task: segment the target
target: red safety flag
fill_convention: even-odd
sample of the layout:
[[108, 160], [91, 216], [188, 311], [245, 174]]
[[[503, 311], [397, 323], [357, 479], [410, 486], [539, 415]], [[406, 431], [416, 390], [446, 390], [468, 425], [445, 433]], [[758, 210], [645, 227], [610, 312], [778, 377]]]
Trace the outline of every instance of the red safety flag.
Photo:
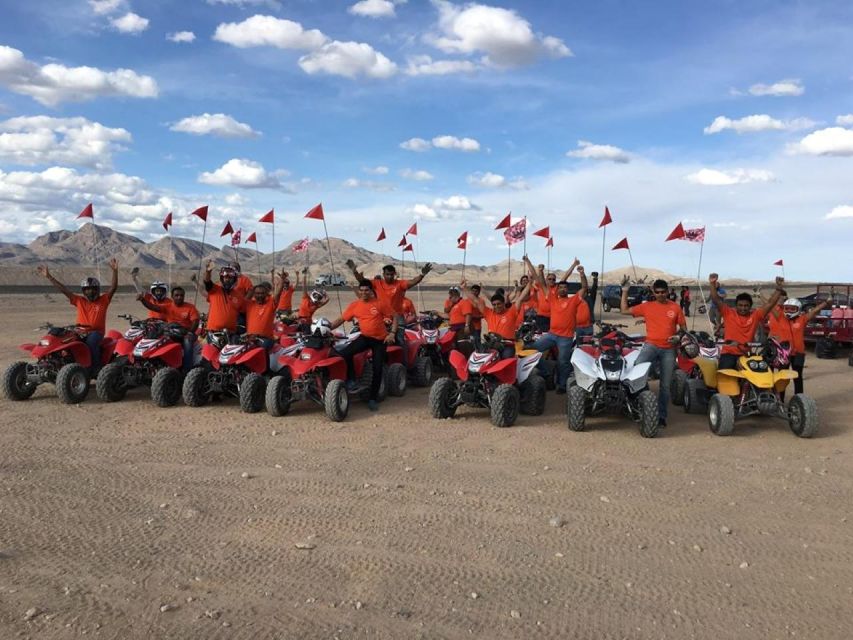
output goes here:
[[406, 236], [404, 235], [400, 241], [397, 246], [400, 247], [405, 247], [408, 243]]
[[468, 231], [464, 231], [457, 239], [457, 248], [465, 250], [467, 247]]
[[246, 238], [245, 243], [254, 242], [252, 243], [257, 243], [256, 233], [254, 232], [253, 232]]
[[208, 206], [207, 205], [200, 207], [191, 213], [190, 215], [194, 215], [200, 218], [201, 220], [206, 221], [208, 213]]
[[524, 240], [526, 232], [526, 218], [521, 218], [523, 219], [508, 228], [504, 232], [504, 236], [508, 246]]
[[234, 232], [234, 230], [229, 220], [227, 222], [220, 235], [220, 237], [223, 237], [227, 235], [235, 233]]
[[705, 227], [700, 228], [685, 229], [683, 239], [692, 242], [697, 242], [701, 243], [704, 242], [705, 236]]
[[170, 226], [172, 226], [173, 223], [172, 212], [169, 212], [163, 221], [162, 225], [165, 230], [168, 230]]
[[546, 239], [550, 238], [550, 228], [551, 227], [547, 226], [532, 233], [532, 235], [541, 237]]
[[417, 223], [416, 222], [411, 225], [411, 226], [407, 232], [406, 235], [418, 235], [417, 227]]
[[242, 230], [238, 229], [232, 234], [231, 241], [231, 246], [234, 247], [238, 246], [240, 243]]
[[552, 235], [548, 240], [546, 244], [546, 248], [550, 248], [554, 246], [554, 239]]
[[604, 215], [599, 225], [599, 228], [604, 227], [612, 222], [612, 218], [608, 208], [606, 205]]
[[76, 219], [85, 218], [89, 218], [94, 220], [93, 207], [92, 203], [89, 203], [78, 215]]
[[258, 222], [265, 223], [274, 223], [274, 209], [272, 209], [260, 218]]
[[403, 250], [403, 252], [415, 252], [411, 243], [408, 243]]
[[376, 240], [377, 242], [382, 241], [386, 239], [386, 234], [384, 228], [383, 226]]
[[668, 236], [665, 240], [666, 241], [681, 239], [685, 238], [685, 232], [683, 226], [680, 221], [678, 224]]
[[629, 245], [627, 237], [625, 237], [612, 247], [612, 250], [628, 249], [629, 251]]
[[508, 229], [511, 225], [511, 214], [507, 214], [506, 217], [501, 220], [495, 228], [495, 230]]
[[315, 219], [320, 220], [324, 220], [324, 214], [322, 204], [320, 203], [310, 210], [305, 216], [305, 218]]
[[783, 258], [773, 263], [775, 267], [776, 266], [784, 266]]

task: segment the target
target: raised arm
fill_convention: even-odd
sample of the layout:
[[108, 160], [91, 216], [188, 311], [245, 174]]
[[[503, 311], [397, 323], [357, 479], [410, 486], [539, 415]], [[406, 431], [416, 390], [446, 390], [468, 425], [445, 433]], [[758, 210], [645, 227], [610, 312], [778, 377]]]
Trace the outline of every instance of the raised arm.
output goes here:
[[620, 312], [622, 315], [633, 315], [628, 304], [628, 300], [629, 284], [630, 280], [628, 275], [624, 275], [621, 282]]
[[428, 274], [432, 269], [432, 264], [427, 261], [421, 269], [421, 273], [411, 280], [409, 282], [409, 286], [411, 287], [415, 286], [421, 282], [426, 274]]
[[112, 258], [109, 262], [109, 266], [112, 271], [110, 288], [106, 294], [109, 298], [111, 300], [117, 290], [118, 286], [118, 263], [116, 258]]
[[351, 258], [346, 261], [346, 265], [350, 270], [355, 278], [357, 283], [365, 279], [363, 272], [358, 271], [354, 262]]
[[478, 308], [482, 314], [485, 309], [485, 302], [481, 298], [476, 296], [468, 289], [466, 280], [462, 280], [460, 284], [462, 293], [471, 301], [472, 305]]
[[762, 316], [766, 316], [770, 311], [776, 307], [779, 302], [786, 293], [784, 289], [784, 278], [777, 276], [775, 281], [776, 287], [774, 292], [767, 301], [760, 309]]
[[136, 299], [146, 308], [152, 311], [161, 313], [165, 310], [160, 306], [155, 304], [146, 299], [145, 294], [141, 293], [137, 293]]
[[712, 273], [709, 275], [710, 297], [712, 301], [719, 310], [725, 304], [718, 292], [719, 284], [719, 278], [717, 273]]
[[74, 293], [69, 290], [66, 286], [53, 277], [46, 264], [37, 266], [37, 273], [45, 278], [52, 283], [55, 288], [63, 294], [71, 301], [74, 297]]
[[832, 299], [831, 297], [822, 301], [806, 313], [806, 324], [810, 323], [823, 309], [832, 304]]
[[544, 265], [540, 265], [538, 270], [534, 267], [528, 256], [525, 255], [523, 259], [525, 264], [527, 265], [530, 281], [535, 281], [543, 291], [547, 291], [544, 276]]
[[209, 292], [213, 286], [212, 278], [213, 262], [209, 261], [206, 266], [204, 275], [203, 280], [205, 290]]
[[581, 288], [578, 293], [581, 298], [585, 298], [588, 292], [588, 281], [585, 273], [585, 269], [582, 265], [577, 265], [577, 270], [579, 274], [581, 283]]
[[285, 279], [288, 275], [287, 271], [282, 270], [279, 274], [279, 278], [277, 282], [275, 280], [275, 272], [273, 268], [272, 272], [273, 282], [276, 282], [274, 291], [273, 296], [275, 306], [277, 309], [279, 302], [283, 289]]
[[580, 262], [576, 256], [571, 265], [564, 274], [562, 278], [563, 281], [567, 281], [573, 272], [580, 264]]

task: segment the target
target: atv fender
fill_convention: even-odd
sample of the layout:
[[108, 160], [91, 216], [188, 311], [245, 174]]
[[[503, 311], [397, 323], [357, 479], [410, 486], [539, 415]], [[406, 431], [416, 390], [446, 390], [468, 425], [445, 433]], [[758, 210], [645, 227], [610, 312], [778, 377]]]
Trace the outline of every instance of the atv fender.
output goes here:
[[[70, 352], [75, 362], [84, 367], [91, 367], [91, 354], [86, 344], [81, 341], [74, 341], [49, 350], [44, 354], [66, 350]], [[108, 359], [112, 356], [112, 351], [103, 350], [101, 354]]]
[[146, 354], [146, 358], [150, 360], [157, 358], [163, 361], [169, 367], [176, 369], [180, 369], [183, 358], [183, 346], [175, 342], [164, 344], [164, 345], [149, 354]]
[[[644, 389], [648, 383], [649, 370], [652, 365], [648, 361], [640, 364], [635, 364], [626, 369], [626, 373], [623, 374], [622, 380], [628, 387], [631, 393], [638, 393]], [[636, 357], [629, 362], [633, 363], [636, 359]]]
[[487, 368], [481, 369], [481, 373], [493, 376], [502, 384], [514, 384], [516, 380], [518, 358], [514, 357], [499, 360]]
[[135, 346], [133, 342], [126, 339], [122, 338], [117, 341], [113, 350], [114, 354], [122, 357], [126, 357], [130, 363], [134, 362], [133, 352]]
[[541, 353], [535, 350], [533, 353], [517, 359], [516, 379], [518, 384], [522, 383], [535, 371], [538, 364], [542, 357]]
[[19, 345], [19, 349], [29, 352], [31, 352], [36, 348], [37, 344], [38, 343], [27, 343]]
[[111, 339], [117, 341], [123, 338], [123, 334], [111, 328], [106, 334], [105, 339]]
[[717, 387], [717, 361], [714, 359], [703, 357], [696, 357], [693, 361], [699, 369], [706, 388], [712, 389]]
[[260, 347], [255, 347], [241, 354], [232, 364], [241, 365], [260, 375], [264, 374], [267, 370], [268, 363], [266, 350]]
[[396, 345], [389, 345], [386, 350], [386, 364], [388, 365], [403, 362], [403, 350], [400, 346]]
[[316, 368], [327, 368], [329, 372], [329, 376], [330, 380], [338, 379], [339, 380], [346, 380], [346, 364], [342, 357], [338, 356], [334, 356], [322, 360], [316, 363]]
[[449, 360], [451, 365], [455, 371], [458, 378], [463, 381], [468, 380], [468, 373], [467, 364], [468, 360], [459, 350], [452, 350], [449, 356]]
[[740, 392], [740, 381], [742, 378], [739, 371], [731, 369], [724, 369], [716, 371], [716, 388], [719, 393], [730, 396], [737, 396]]
[[457, 332], [452, 330], [448, 330], [441, 335], [440, 335], [437, 341], [441, 348], [442, 352], [446, 352], [450, 348], [454, 342], [456, 338]]
[[798, 372], [786, 369], [784, 370], [780, 370], [773, 372], [774, 378], [774, 389], [778, 392], [782, 392], [786, 389], [790, 382], [798, 377]]
[[210, 364], [214, 370], [220, 370], [219, 356], [220, 350], [215, 347], [215, 346], [205, 343], [202, 348], [202, 358]]
[[590, 391], [600, 376], [596, 369], [596, 361], [594, 356], [587, 352], [585, 348], [574, 349], [571, 359], [575, 376], [575, 380], [576, 384], [585, 390]]

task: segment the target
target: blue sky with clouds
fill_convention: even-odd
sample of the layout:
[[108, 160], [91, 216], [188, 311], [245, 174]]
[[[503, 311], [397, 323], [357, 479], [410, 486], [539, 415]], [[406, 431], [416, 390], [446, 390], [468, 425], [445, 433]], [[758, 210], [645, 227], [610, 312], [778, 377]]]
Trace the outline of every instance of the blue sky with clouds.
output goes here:
[[[200, 204], [211, 205], [211, 240], [228, 218], [237, 227], [258, 231], [264, 249], [271, 238], [254, 221], [272, 206], [286, 224], [277, 225], [277, 246], [321, 231], [301, 214], [322, 200], [331, 232], [374, 250], [380, 226], [388, 232], [387, 253], [414, 220], [419, 220], [422, 259], [460, 260], [454, 239], [464, 230], [470, 231], [469, 261], [489, 264], [505, 257], [505, 244], [493, 224], [508, 211], [528, 216], [532, 227], [550, 226], [555, 237], [554, 262], [578, 255], [589, 265], [600, 261], [602, 210], [608, 204], [616, 221], [608, 230], [608, 247], [627, 235], [638, 263], [685, 274], [695, 268], [696, 247], [662, 240], [677, 222], [707, 227], [706, 265], [728, 275], [773, 276], [772, 262], [784, 257], [789, 277], [853, 280], [853, 268], [846, 259], [853, 231], [853, 5], [845, 2], [730, 1], [641, 3], [624, 1], [463, 3], [434, 0], [183, 0], [43, 0], [33, 3], [4, 3], [0, 35], [0, 238], [24, 242], [47, 230], [75, 227], [74, 214], [92, 200], [99, 222], [150, 240], [159, 236], [165, 213], [175, 211], [176, 233], [197, 237], [201, 230], [186, 214]], [[608, 266], [625, 265], [625, 252], [607, 253]], [[541, 239], [529, 243], [535, 259], [544, 259]]]

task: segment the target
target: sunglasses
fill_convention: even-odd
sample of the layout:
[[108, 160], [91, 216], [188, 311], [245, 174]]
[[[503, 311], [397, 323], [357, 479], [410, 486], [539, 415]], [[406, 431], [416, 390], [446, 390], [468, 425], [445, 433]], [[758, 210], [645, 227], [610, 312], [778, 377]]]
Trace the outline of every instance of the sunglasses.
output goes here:
[[669, 292], [666, 290], [655, 289], [654, 292], [656, 294], [666, 294]]

